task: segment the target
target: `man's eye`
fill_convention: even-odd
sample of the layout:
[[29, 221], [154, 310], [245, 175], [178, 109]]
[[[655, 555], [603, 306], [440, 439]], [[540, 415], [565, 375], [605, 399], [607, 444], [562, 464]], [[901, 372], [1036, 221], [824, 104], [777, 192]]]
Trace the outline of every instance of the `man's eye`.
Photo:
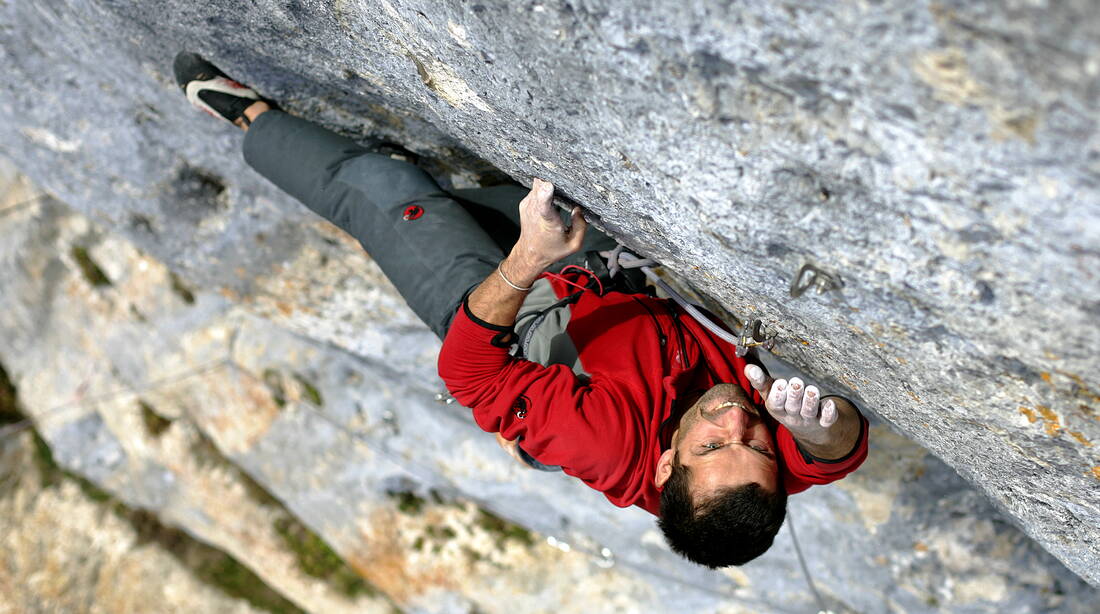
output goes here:
[[768, 447], [763, 444], [754, 442], [750, 445], [754, 450], [758, 451], [763, 454], [770, 458], [775, 458], [774, 453], [770, 451]]
[[707, 450], [714, 450], [722, 447], [720, 443], [714, 442], [708, 442], [703, 444], [703, 448]]

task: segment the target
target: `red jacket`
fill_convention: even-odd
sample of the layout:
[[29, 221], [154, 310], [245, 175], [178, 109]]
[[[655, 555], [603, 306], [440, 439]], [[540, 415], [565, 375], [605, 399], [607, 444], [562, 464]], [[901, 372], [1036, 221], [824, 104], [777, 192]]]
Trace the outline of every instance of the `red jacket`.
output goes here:
[[[501, 330], [477, 320], [465, 305], [458, 310], [439, 357], [439, 374], [457, 401], [472, 410], [475, 421], [484, 431], [501, 433], [508, 441], [523, 436], [523, 449], [543, 464], [555, 465], [599, 491], [618, 507], [637, 505], [656, 515], [659, 510], [659, 490], [653, 481], [660, 452], [668, 448], [680, 416], [672, 416], [677, 396], [723, 382], [738, 382], [761, 407], [763, 402], [744, 376], [745, 359], [736, 356], [733, 347], [710, 333], [672, 302], [643, 295], [611, 292], [604, 296], [587, 290], [572, 306], [567, 332], [576, 347], [588, 381], [564, 365], [545, 366], [509, 355], [508, 350], [491, 343]], [[789, 494], [842, 478], [860, 465], [867, 455], [867, 424], [864, 419], [857, 449], [840, 463], [822, 463], [800, 453], [790, 432], [767, 417], [777, 443], [782, 482]], [[551, 281], [558, 297], [565, 297], [574, 290], [558, 280]]]

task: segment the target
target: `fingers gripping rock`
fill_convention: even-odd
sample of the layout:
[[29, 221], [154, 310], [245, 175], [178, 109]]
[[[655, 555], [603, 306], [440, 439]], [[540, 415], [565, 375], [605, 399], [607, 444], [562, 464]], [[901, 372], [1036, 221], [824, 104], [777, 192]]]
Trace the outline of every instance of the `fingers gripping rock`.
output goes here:
[[766, 403], [767, 409], [774, 412], [781, 412], [785, 411], [785, 405], [787, 397], [787, 388], [788, 384], [785, 379], [779, 379], [774, 382]]
[[796, 415], [801, 412], [804, 389], [804, 384], [800, 378], [792, 378], [789, 382], [787, 390], [787, 395], [785, 403], [785, 409], [788, 414]]
[[543, 220], [561, 222], [553, 205], [553, 187], [551, 183], [539, 179], [532, 185], [532, 191], [535, 195], [538, 211]]
[[751, 365], [746, 365], [744, 372], [746, 376], [753, 388], [763, 395], [766, 395], [766, 384], [763, 371], [759, 366], [750, 364]]
[[554, 263], [577, 252], [582, 244], [586, 228], [586, 224], [579, 208], [573, 212], [572, 225], [567, 228], [553, 203], [554, 186], [549, 182], [536, 178], [529, 193], [520, 203], [520, 237], [512, 251], [519, 259], [537, 268], [545, 269]]
[[804, 419], [812, 419], [818, 417], [819, 403], [819, 391], [817, 387], [813, 385], [806, 387], [801, 407], [801, 414]]
[[820, 424], [824, 427], [828, 427], [835, 423], [838, 417], [838, 412], [835, 402], [831, 399], [824, 401], [821, 410]]
[[582, 246], [587, 227], [587, 221], [584, 217], [582, 209], [578, 206], [573, 209], [571, 217], [571, 225], [567, 232], [569, 236], [569, 246], [574, 252], [579, 251]]

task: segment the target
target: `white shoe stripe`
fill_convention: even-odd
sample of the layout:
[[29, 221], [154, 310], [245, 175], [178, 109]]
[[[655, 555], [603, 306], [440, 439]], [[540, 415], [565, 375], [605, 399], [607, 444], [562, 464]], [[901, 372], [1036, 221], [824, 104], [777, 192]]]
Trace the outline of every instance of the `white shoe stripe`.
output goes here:
[[250, 89], [224, 77], [219, 76], [209, 80], [189, 82], [186, 87], [186, 96], [192, 105], [214, 116], [230, 121], [198, 97], [202, 91], [215, 91], [246, 99], [259, 100], [258, 94]]

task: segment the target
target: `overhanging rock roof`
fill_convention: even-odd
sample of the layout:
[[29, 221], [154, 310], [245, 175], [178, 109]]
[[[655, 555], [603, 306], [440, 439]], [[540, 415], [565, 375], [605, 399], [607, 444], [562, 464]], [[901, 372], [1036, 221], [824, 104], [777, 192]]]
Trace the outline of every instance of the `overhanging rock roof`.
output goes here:
[[[239, 160], [235, 134], [187, 110], [170, 77], [171, 57], [182, 48], [200, 51], [290, 110], [355, 135], [377, 134], [455, 158], [478, 156], [520, 180], [541, 175], [596, 213], [624, 240], [744, 317], [760, 316], [780, 333], [778, 353], [813, 376], [847, 391], [969, 479], [1060, 560], [1094, 585], [1100, 583], [1100, 468], [1096, 347], [1100, 347], [1100, 138], [1097, 134], [1100, 17], [1085, 0], [1047, 7], [993, 3], [725, 7], [722, 3], [551, 2], [538, 4], [397, 1], [206, 3], [47, 1], [0, 6], [0, 47], [7, 77], [0, 93], [0, 139], [38, 181], [101, 223], [111, 225], [197, 283], [239, 297], [259, 296], [281, 257], [308, 248], [294, 226], [304, 218]], [[285, 318], [309, 335], [362, 355], [401, 359], [403, 348], [362, 336], [353, 294], [317, 292]], [[841, 279], [840, 290], [790, 297], [791, 278], [807, 262]]]

